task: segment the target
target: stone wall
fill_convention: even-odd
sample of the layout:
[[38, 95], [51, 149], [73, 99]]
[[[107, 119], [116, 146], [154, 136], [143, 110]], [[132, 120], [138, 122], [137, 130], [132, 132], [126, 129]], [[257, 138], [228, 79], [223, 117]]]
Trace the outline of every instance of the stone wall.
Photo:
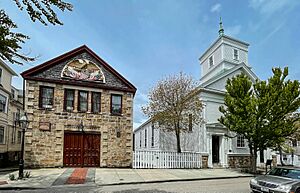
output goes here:
[[228, 163], [230, 168], [246, 168], [250, 167], [250, 155], [228, 155]]
[[[25, 162], [27, 166], [34, 167], [59, 167], [63, 166], [63, 157], [64, 135], [64, 131], [78, 131], [78, 126], [82, 119], [85, 132], [96, 132], [101, 134], [100, 151], [100, 167], [130, 167], [132, 162], [132, 136], [133, 124], [132, 120], [133, 104], [133, 94], [125, 92], [106, 90], [93, 88], [73, 86], [26, 80], [26, 98], [25, 107], [30, 122], [28, 130], [26, 133], [25, 150]], [[54, 87], [54, 104], [52, 109], [45, 110], [38, 107], [39, 103], [39, 85]], [[75, 89], [75, 108], [73, 112], [63, 112], [64, 88]], [[122, 116], [114, 116], [110, 114], [110, 100], [111, 94], [122, 94]], [[78, 90], [89, 91], [89, 102], [88, 107], [89, 111], [85, 113], [81, 113], [77, 111]], [[91, 113], [91, 91], [97, 92], [101, 92], [101, 113]], [[51, 123], [50, 131], [41, 130], [40, 125], [41, 122]], [[119, 128], [121, 135], [118, 139], [116, 133]]]
[[208, 168], [208, 155], [202, 155], [202, 168]]

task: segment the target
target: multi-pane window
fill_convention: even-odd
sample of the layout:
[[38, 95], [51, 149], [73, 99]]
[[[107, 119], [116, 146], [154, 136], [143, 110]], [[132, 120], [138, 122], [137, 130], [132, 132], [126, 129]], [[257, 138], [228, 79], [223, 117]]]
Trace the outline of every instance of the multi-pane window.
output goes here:
[[152, 128], [151, 137], [151, 146], [154, 147], [154, 131], [155, 127], [154, 129], [154, 124], [152, 124]]
[[15, 99], [15, 90], [13, 89], [11, 89], [12, 98]]
[[209, 59], [209, 65], [211, 68], [214, 64], [213, 60], [213, 56], [210, 56]]
[[122, 113], [122, 95], [120, 95], [112, 94], [111, 97], [111, 114], [116, 115], [121, 115]]
[[142, 134], [141, 133], [143, 132], [138, 133], [140, 134], [139, 137], [139, 143], [141, 149], [142, 143]]
[[144, 144], [146, 148], [147, 146], [147, 129], [145, 129], [144, 136], [145, 140], [144, 138], [145, 141], [144, 142], [146, 143]]
[[74, 90], [70, 89], [65, 89], [64, 102], [64, 110], [69, 111], [73, 111], [74, 109], [74, 100], [75, 94]]
[[4, 127], [2, 126], [0, 126], [0, 144], [4, 144]]
[[236, 49], [234, 49], [234, 59], [237, 60], [238, 60], [238, 50]]
[[6, 97], [0, 94], [0, 112], [5, 112], [6, 110]]
[[82, 112], [86, 112], [88, 109], [88, 92], [86, 91], [78, 91], [78, 111]]
[[54, 95], [54, 88], [52, 87], [47, 87], [41, 86], [40, 89], [40, 97], [39, 104], [40, 108], [51, 108], [53, 107]]
[[92, 111], [93, 113], [97, 113], [101, 111], [101, 93], [97, 92], [92, 92]]
[[237, 135], [237, 147], [245, 147], [245, 139], [243, 135]]
[[189, 120], [188, 125], [188, 130], [191, 132], [193, 129], [193, 125], [192, 120], [193, 122], [192, 117], [193, 119], [192, 114], [191, 115], [190, 113], [188, 118], [189, 118], [188, 122]]

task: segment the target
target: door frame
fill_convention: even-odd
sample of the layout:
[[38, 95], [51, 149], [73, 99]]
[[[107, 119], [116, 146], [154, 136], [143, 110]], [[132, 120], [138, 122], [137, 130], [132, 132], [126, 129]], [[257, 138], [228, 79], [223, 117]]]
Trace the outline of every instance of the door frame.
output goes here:
[[[87, 134], [98, 135], [100, 139], [99, 146], [100, 144], [99, 151], [99, 158], [100, 160], [101, 158], [101, 132], [95, 131], [76, 131], [66, 130], [64, 131], [63, 140], [63, 144], [62, 149], [63, 147], [63, 167], [73, 167], [71, 166], [65, 166], [64, 159], [65, 161], [65, 149], [64, 147], [65, 143], [64, 138], [65, 140], [65, 134], [80, 134], [82, 135], [81, 140], [81, 167], [95, 167], [93, 166], [84, 166], [84, 157], [83, 159], [84, 151], [84, 134]], [[99, 166], [100, 168], [101, 163], [99, 159]]]

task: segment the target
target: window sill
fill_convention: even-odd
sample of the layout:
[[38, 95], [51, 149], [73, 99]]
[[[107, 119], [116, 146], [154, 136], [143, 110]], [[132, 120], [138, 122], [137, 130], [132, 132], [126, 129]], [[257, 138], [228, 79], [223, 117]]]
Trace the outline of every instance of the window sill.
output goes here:
[[53, 108], [40, 108], [42, 107], [38, 108], [38, 110], [52, 111], [56, 110]]
[[109, 115], [114, 116], [123, 116], [123, 114], [110, 113], [112, 114]]
[[243, 147], [235, 147], [238, 149], [244, 149], [248, 147], [245, 146]]

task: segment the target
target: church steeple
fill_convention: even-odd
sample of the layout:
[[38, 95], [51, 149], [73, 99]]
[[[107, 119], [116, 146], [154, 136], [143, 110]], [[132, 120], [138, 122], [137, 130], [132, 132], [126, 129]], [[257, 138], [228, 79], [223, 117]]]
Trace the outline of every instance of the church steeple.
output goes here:
[[220, 17], [219, 29], [218, 33], [219, 31], [219, 35], [220, 37], [224, 35], [224, 31], [222, 22], [222, 18]]

